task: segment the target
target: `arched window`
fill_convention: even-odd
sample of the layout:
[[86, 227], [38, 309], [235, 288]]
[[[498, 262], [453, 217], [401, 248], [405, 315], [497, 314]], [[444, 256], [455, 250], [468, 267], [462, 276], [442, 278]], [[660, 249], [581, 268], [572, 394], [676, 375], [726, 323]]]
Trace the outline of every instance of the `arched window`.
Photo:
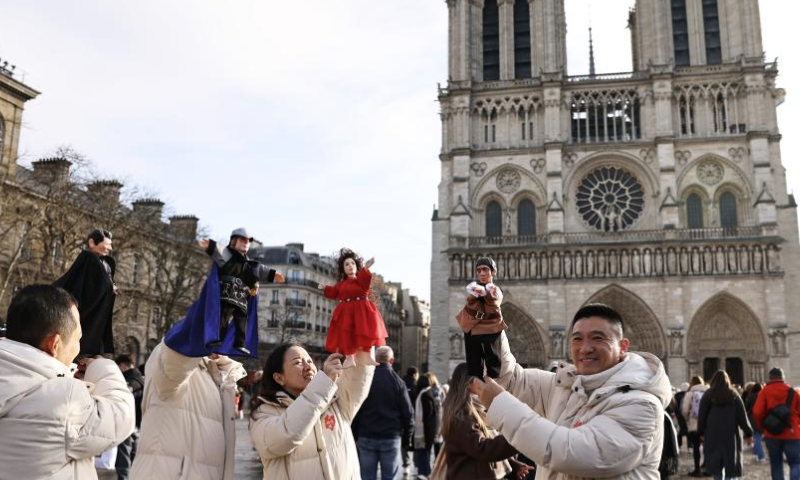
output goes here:
[[519, 0], [514, 3], [514, 44], [515, 78], [530, 78], [532, 73], [531, 64], [530, 23], [529, 2], [525, 0]]
[[535, 210], [533, 202], [528, 199], [524, 199], [518, 204], [517, 219], [517, 229], [518, 235], [535, 235], [536, 233]]
[[724, 230], [732, 233], [738, 227], [737, 204], [735, 196], [730, 192], [724, 192], [719, 198], [720, 222]]
[[486, 208], [486, 236], [502, 236], [502, 209], [500, 205], [497, 201], [490, 201]]
[[497, 0], [486, 0], [484, 5], [482, 22], [483, 30], [482, 41], [483, 39], [483, 80], [499, 80], [499, 12]]
[[686, 201], [686, 215], [688, 228], [693, 229], [704, 228], [703, 207], [701, 198], [696, 194], [691, 194]]

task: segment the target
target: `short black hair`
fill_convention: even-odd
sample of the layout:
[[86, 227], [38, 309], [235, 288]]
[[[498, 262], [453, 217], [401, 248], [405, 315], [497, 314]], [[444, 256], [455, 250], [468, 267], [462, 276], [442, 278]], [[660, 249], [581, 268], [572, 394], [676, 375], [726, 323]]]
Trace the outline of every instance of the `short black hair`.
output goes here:
[[593, 304], [588, 304], [578, 310], [574, 316], [571, 323], [571, 328], [574, 327], [575, 323], [582, 319], [592, 317], [599, 317], [609, 322], [614, 327], [618, 328], [621, 338], [623, 335], [624, 327], [623, 319], [619, 313], [608, 305], [597, 303], [591, 303]]
[[88, 240], [92, 240], [95, 244], [95, 245], [99, 244], [103, 242], [105, 238], [113, 239], [113, 235], [108, 230], [102, 229], [95, 229], [88, 234], [87, 239], [87, 246], [88, 244]]
[[416, 374], [418, 374], [418, 369], [414, 366], [409, 366], [406, 371], [406, 375], [409, 376]]
[[777, 367], [772, 367], [774, 368], [771, 368], [768, 374], [770, 380], [779, 379], [784, 379], [784, 372], [781, 368]]
[[39, 349], [44, 340], [52, 334], [58, 334], [66, 340], [73, 333], [77, 326], [71, 311], [73, 306], [77, 306], [77, 302], [73, 296], [64, 289], [50, 285], [39, 285], [25, 286], [13, 297], [7, 313], [7, 338], [18, 342], [27, 344]]
[[118, 365], [125, 363], [126, 364], [133, 366], [133, 362], [130, 356], [131, 355], [123, 354], [116, 357], [115, 362]]

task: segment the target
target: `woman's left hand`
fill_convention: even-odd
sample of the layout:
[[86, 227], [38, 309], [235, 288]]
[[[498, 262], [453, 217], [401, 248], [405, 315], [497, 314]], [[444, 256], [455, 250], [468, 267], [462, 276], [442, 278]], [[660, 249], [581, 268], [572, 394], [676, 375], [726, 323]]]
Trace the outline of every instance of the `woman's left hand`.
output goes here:
[[323, 365], [323, 370], [329, 377], [332, 381], [336, 382], [341, 375], [343, 370], [342, 365], [342, 361], [343, 356], [339, 353], [335, 353], [330, 355], [325, 361]]

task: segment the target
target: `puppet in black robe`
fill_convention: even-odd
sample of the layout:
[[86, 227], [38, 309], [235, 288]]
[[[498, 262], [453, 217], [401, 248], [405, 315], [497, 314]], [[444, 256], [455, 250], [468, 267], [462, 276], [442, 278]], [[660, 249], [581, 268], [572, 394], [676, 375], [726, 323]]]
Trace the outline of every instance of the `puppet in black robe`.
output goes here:
[[83, 337], [80, 341], [80, 354], [91, 355], [110, 353], [114, 353], [112, 329], [112, 316], [115, 298], [114, 285], [115, 262], [113, 258], [108, 256], [99, 256], [87, 249], [82, 251], [70, 268], [54, 285], [63, 288], [71, 293], [77, 299]]

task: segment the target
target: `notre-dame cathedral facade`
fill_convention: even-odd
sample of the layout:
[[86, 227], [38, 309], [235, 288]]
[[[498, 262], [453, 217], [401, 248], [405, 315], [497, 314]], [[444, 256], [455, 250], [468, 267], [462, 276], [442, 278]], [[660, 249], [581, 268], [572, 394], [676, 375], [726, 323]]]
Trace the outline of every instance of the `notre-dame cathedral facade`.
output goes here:
[[706, 377], [723, 367], [736, 383], [762, 379], [771, 366], [783, 367], [792, 382], [800, 382], [800, 257], [796, 204], [787, 191], [776, 112], [785, 92], [776, 87], [777, 65], [764, 60], [758, 0], [638, 0], [629, 15], [633, 64], [628, 74], [569, 76], [566, 70], [566, 23], [563, 0], [449, 0], [449, 79], [439, 92], [442, 125], [441, 174], [438, 202], [432, 221], [432, 321], [429, 367], [444, 379], [464, 357], [461, 331], [455, 321], [478, 256], [491, 255], [498, 264], [497, 282], [505, 294], [503, 309], [512, 350], [522, 364], [541, 367], [568, 356], [568, 330], [572, 315], [584, 304], [601, 301], [621, 311], [633, 350], [650, 351], [662, 359], [675, 386], [697, 373]]

